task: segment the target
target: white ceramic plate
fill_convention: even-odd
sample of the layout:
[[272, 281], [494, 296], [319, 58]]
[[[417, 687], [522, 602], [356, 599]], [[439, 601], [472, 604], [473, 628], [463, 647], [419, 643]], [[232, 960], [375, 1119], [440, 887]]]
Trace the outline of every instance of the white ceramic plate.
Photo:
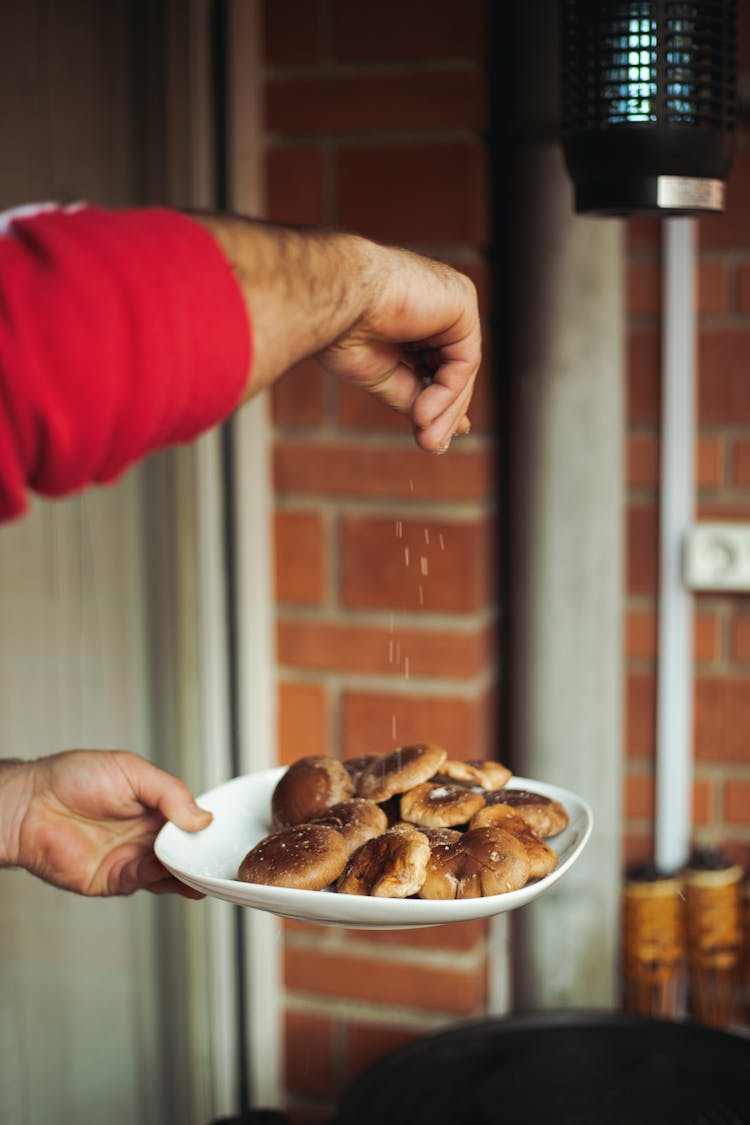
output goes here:
[[197, 802], [215, 815], [208, 829], [193, 835], [167, 823], [154, 842], [158, 859], [180, 880], [203, 893], [242, 906], [249, 906], [303, 922], [367, 929], [396, 929], [435, 925], [490, 916], [523, 906], [554, 885], [578, 859], [591, 833], [593, 820], [590, 808], [582, 798], [560, 787], [514, 776], [507, 788], [528, 789], [562, 802], [571, 820], [563, 832], [547, 841], [559, 856], [558, 866], [550, 875], [517, 891], [482, 898], [442, 901], [411, 899], [401, 900], [337, 894], [331, 891], [306, 891], [244, 883], [234, 877], [245, 854], [270, 831], [270, 801], [275, 786], [286, 769], [282, 767], [235, 778], [200, 796]]

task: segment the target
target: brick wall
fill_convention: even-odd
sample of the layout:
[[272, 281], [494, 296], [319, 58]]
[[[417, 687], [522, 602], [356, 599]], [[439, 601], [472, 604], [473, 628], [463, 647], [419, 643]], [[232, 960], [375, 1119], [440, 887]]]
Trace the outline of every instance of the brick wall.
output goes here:
[[[285, 763], [310, 752], [355, 755], [427, 738], [440, 741], [457, 757], [496, 753], [496, 610], [491, 549], [496, 491], [488, 362], [472, 411], [473, 431], [441, 459], [419, 454], [402, 420], [353, 390], [326, 382], [312, 363], [290, 374], [274, 392], [277, 586], [281, 756]], [[485, 313], [488, 305], [484, 50], [486, 9], [483, 0], [379, 0], [266, 0], [266, 169], [270, 218], [343, 227], [439, 256], [474, 277]], [[384, 1051], [447, 1022], [483, 1013], [486, 993], [486, 932], [482, 923], [406, 933], [350, 932], [289, 924], [285, 927], [286, 1087], [295, 1121], [324, 1121], [342, 1086]], [[628, 223], [627, 526], [626, 649], [626, 854], [629, 862], [650, 858], [653, 840], [659, 427], [660, 227], [655, 221]], [[705, 220], [700, 227], [698, 503], [701, 518], [750, 519], [750, 207], [750, 122], [745, 122], [732, 177], [726, 216]], [[696, 599], [695, 774], [695, 829], [750, 862], [750, 602], [740, 597], [710, 595]], [[742, 0], [742, 65], [750, 70], [750, 0]]]
[[[471, 411], [473, 434], [456, 441], [448, 456], [434, 459], [418, 452], [405, 422], [360, 392], [326, 381], [313, 363], [304, 363], [277, 386], [273, 402], [281, 758], [286, 763], [304, 754], [329, 753], [345, 757], [425, 740], [441, 743], [455, 756], [491, 756], [496, 753], [493, 543], [495, 488], [488, 374]], [[413, 0], [407, 5], [390, 0], [269, 0], [265, 7], [266, 174], [271, 219], [334, 226], [415, 248], [458, 266], [474, 278], [487, 309], [487, 155], [485, 149], [484, 4], [478, 0]], [[285, 927], [286, 1083], [289, 1104], [299, 1121], [325, 1120], [341, 1087], [383, 1051], [448, 1022], [484, 1013], [486, 990], [486, 932], [483, 923], [408, 932], [351, 932], [289, 924]]]
[[[626, 853], [630, 863], [651, 859], [653, 843], [658, 546], [660, 283], [660, 225], [656, 222], [629, 222], [628, 297], [630, 320], [628, 378], [627, 612]], [[742, 117], [738, 149], [729, 183], [727, 212], [700, 222], [697, 279], [698, 331], [698, 429], [696, 453], [697, 517], [706, 520], [750, 520], [750, 186], [750, 119]], [[693, 824], [696, 840], [723, 847], [748, 866], [750, 848], [750, 602], [743, 596], [706, 593], [695, 598], [694, 639], [695, 652]], [[740, 0], [740, 67], [745, 79], [750, 68], [750, 2]]]

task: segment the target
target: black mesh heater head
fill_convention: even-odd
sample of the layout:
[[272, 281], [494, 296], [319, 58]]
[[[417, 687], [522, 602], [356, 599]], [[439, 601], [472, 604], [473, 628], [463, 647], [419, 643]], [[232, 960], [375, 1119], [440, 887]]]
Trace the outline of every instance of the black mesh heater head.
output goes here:
[[561, 0], [562, 139], [566, 163], [575, 187], [575, 204], [577, 212], [610, 215], [649, 213], [660, 215], [691, 214], [723, 210], [726, 182], [732, 159], [736, 117], [736, 0]]

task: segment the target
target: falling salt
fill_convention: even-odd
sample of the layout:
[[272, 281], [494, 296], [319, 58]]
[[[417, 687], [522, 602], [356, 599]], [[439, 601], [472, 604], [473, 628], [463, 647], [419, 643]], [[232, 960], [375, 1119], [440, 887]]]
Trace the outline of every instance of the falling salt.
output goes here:
[[410, 491], [414, 492], [414, 484], [413, 479], [410, 479], [409, 483]]
[[404, 678], [409, 680], [409, 658], [405, 656], [404, 665]]
[[394, 661], [394, 642], [392, 638], [389, 641], [389, 656], [388, 658], [391, 665]]
[[408, 568], [410, 564], [410, 554], [409, 547], [405, 547], [404, 552], [405, 566]]
[[418, 588], [418, 596], [420, 605], [424, 605], [424, 595], [423, 586], [420, 584]]
[[429, 544], [430, 540], [430, 536], [429, 529], [425, 527], [424, 530], [424, 536], [425, 544]]
[[396, 529], [396, 538], [402, 538], [403, 534], [403, 520], [397, 520], [395, 525]]
[[440, 533], [439, 536], [439, 540], [440, 550], [443, 551], [445, 550], [444, 538], [442, 533]]
[[428, 560], [426, 556], [420, 556], [420, 568], [422, 575], [427, 576], [428, 574]]
[[392, 713], [391, 720], [391, 731], [393, 740], [396, 741], [397, 737], [397, 728], [396, 715]]

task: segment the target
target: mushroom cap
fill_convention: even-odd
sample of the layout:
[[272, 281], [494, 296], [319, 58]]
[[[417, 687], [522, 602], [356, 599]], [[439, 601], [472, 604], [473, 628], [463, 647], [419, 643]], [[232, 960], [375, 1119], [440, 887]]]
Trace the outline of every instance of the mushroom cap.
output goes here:
[[529, 879], [543, 878], [557, 867], [558, 858], [555, 852], [535, 833], [524, 819], [516, 814], [515, 810], [509, 805], [499, 803], [486, 806], [478, 811], [469, 823], [469, 829], [493, 825], [497, 825], [515, 836], [525, 847], [530, 866]]
[[368, 840], [385, 832], [388, 826], [386, 813], [374, 802], [361, 798], [350, 798], [334, 805], [308, 822], [315, 824], [329, 824], [342, 834], [348, 857]]
[[469, 786], [477, 786], [486, 791], [495, 791], [501, 789], [512, 776], [512, 771], [504, 765], [495, 761], [486, 761], [477, 759], [467, 760], [448, 759], [441, 767], [439, 775], [435, 780], [446, 780]]
[[528, 881], [530, 864], [524, 846], [515, 836], [501, 828], [493, 825], [472, 829], [463, 833], [460, 840], [454, 843], [436, 846], [432, 849], [425, 879], [419, 894], [424, 899], [459, 899], [481, 897], [505, 893], [518, 889]]
[[427, 744], [416, 744], [410, 746], [399, 748], [385, 755], [379, 755], [363, 770], [358, 782], [356, 795], [378, 802], [382, 802], [427, 780], [435, 774], [447, 758], [447, 752], [438, 746]]
[[423, 883], [430, 854], [430, 846], [425, 835], [411, 825], [391, 828], [383, 834], [369, 840], [351, 857], [337, 883], [337, 889], [340, 893], [378, 897], [406, 898], [417, 893]]
[[402, 819], [421, 826], [440, 828], [467, 823], [484, 805], [484, 796], [479, 792], [454, 784], [439, 784], [429, 781], [416, 786], [401, 796], [400, 807]]
[[266, 837], [247, 853], [239, 867], [237, 879], [246, 882], [296, 889], [321, 890], [336, 880], [346, 866], [347, 852], [341, 832], [328, 825], [302, 824], [285, 828]]
[[354, 787], [354, 792], [356, 793], [360, 777], [365, 769], [374, 761], [379, 759], [381, 755], [373, 754], [364, 755], [352, 758], [343, 759], [342, 763], [344, 767], [350, 775], [352, 779]]
[[560, 802], [551, 798], [525, 790], [507, 789], [486, 796], [486, 804], [500, 803], [508, 805], [525, 820], [537, 835], [544, 838], [558, 834], [569, 824], [568, 813]]
[[426, 836], [430, 845], [431, 849], [441, 845], [454, 843], [461, 839], [462, 832], [450, 827], [442, 827], [436, 828], [432, 827], [420, 826], [419, 830]]
[[271, 814], [274, 828], [280, 828], [305, 822], [336, 803], [347, 799], [352, 795], [354, 787], [349, 773], [338, 760], [323, 756], [309, 756], [296, 760], [282, 776], [276, 786], [271, 799]]

